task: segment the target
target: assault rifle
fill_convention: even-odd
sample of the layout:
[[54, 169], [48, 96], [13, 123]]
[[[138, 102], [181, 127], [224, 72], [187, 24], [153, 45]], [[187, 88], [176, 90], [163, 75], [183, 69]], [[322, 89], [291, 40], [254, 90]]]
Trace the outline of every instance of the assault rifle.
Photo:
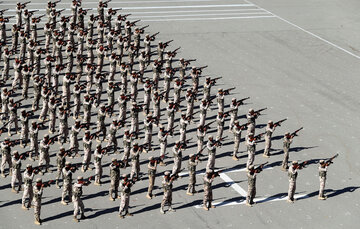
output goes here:
[[277, 126], [281, 126], [281, 123], [287, 120], [286, 118], [284, 119], [283, 119], [279, 121], [274, 123], [275, 128]]
[[231, 93], [229, 92], [235, 89], [235, 87], [233, 87], [228, 89], [227, 89], [223, 91], [224, 95], [228, 95]]
[[330, 159], [326, 160], [325, 164], [327, 165], [325, 166], [328, 166], [333, 163], [332, 161], [337, 157], [340, 155], [338, 153], [336, 154], [332, 157]]
[[299, 136], [296, 134], [304, 128], [302, 127], [298, 129], [297, 130], [290, 134], [291, 138], [296, 137], [294, 136]]

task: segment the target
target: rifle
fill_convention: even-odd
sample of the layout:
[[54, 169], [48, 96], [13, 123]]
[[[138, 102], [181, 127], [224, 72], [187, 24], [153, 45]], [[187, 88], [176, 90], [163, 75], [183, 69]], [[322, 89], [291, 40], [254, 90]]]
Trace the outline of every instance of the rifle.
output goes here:
[[261, 164], [257, 167], [254, 168], [253, 172], [256, 173], [260, 173], [265, 165], [269, 163], [270, 162], [266, 162], [262, 164]]
[[32, 152], [32, 150], [31, 150], [24, 152], [19, 155], [19, 157], [21, 160], [25, 160], [26, 158], [27, 157], [28, 157], [30, 152]]
[[65, 11], [65, 9], [61, 9], [61, 10], [56, 11], [55, 14], [59, 14], [64, 11]]
[[185, 168], [182, 169], [174, 174], [173, 174], [169, 177], [170, 181], [172, 178], [174, 180], [178, 178], [180, 176], [178, 174], [183, 171], [184, 171]]
[[247, 98], [244, 98], [240, 100], [237, 101], [237, 105], [243, 105], [244, 103], [243, 102], [251, 98], [249, 97], [245, 97]]
[[261, 115], [260, 112], [261, 112], [267, 109], [268, 108], [264, 108], [260, 109], [254, 112], [255, 114], [260, 115]]
[[160, 32], [158, 32], [150, 36], [150, 40], [154, 40], [155, 38]]
[[30, 1], [26, 2], [21, 4], [20, 2], [20, 7], [22, 8], [26, 7], [27, 3], [28, 4], [32, 2]]
[[119, 20], [126, 20], [127, 17], [131, 15], [132, 14], [126, 14], [120, 17], [122, 18]]
[[302, 127], [290, 134], [291, 138], [292, 137], [298, 136], [297, 133], [304, 128]]
[[213, 79], [210, 79], [210, 83], [213, 84], [217, 83], [216, 82], [216, 80], [223, 78], [221, 77], [217, 77]]
[[122, 8], [117, 8], [119, 9], [111, 9], [111, 10], [110, 14], [115, 15], [116, 15], [117, 11], [122, 10]]
[[212, 103], [212, 99], [213, 100], [217, 97], [215, 96], [212, 97], [206, 102], [210, 104]]
[[286, 118], [284, 119], [283, 119], [275, 123], [274, 122], [274, 126], [281, 126], [281, 123], [287, 120], [287, 118]]
[[301, 163], [299, 163], [296, 167], [296, 169], [301, 169], [305, 168], [305, 167], [308, 163], [310, 161], [305, 161]]
[[28, 11], [29, 14], [33, 15], [33, 13], [40, 11], [38, 10], [31, 10], [33, 11]]
[[90, 178], [84, 179], [80, 182], [78, 183], [85, 185], [86, 186], [90, 184], [92, 179], [93, 179], [93, 176], [88, 177]]
[[175, 126], [168, 131], [166, 131], [166, 135], [167, 135], [179, 125], [177, 125]]
[[195, 59], [187, 59], [189, 60], [185, 60], [184, 62], [186, 65], [191, 64], [189, 63], [197, 60]]
[[212, 172], [212, 175], [215, 175], [215, 177], [220, 176], [220, 172], [221, 173], [225, 170], [217, 170], [219, 171], [214, 172], [216, 171]]
[[325, 166], [328, 166], [333, 163], [332, 161], [337, 157], [340, 155], [338, 153], [336, 154], [332, 157], [330, 159], [326, 160], [325, 164], [327, 165]]
[[37, 21], [39, 20], [43, 17], [47, 15], [46, 14], [42, 14], [44, 15], [41, 15], [37, 17], [33, 18]]
[[20, 139], [15, 139], [17, 140], [12, 140], [10, 141], [8, 146], [13, 147], [18, 144], [20, 143]]
[[221, 141], [225, 140], [228, 136], [224, 136], [226, 137], [220, 138], [220, 139], [215, 141], [212, 145], [221, 146], [222, 145]]
[[164, 47], [166, 47], [174, 40], [170, 40], [164, 43], [163, 44]]
[[51, 186], [52, 183], [54, 183], [54, 180], [49, 180], [48, 182], [44, 182], [42, 183], [42, 187], [46, 188]]
[[52, 2], [51, 5], [52, 8], [56, 7], [56, 4], [61, 2], [61, 0], [57, 0], [59, 1]]
[[139, 29], [141, 32], [144, 32], [144, 29], [150, 26], [148, 25], [144, 26]]
[[130, 26], [134, 26], [136, 23], [140, 21], [140, 19], [135, 21], [134, 21], [130, 23]]
[[255, 136], [254, 137], [255, 140], [260, 140], [262, 136], [266, 134], [266, 132], [262, 133], [261, 133]]
[[4, 12], [10, 10], [8, 9], [2, 9], [4, 10], [0, 10], [0, 15], [3, 15]]
[[90, 136], [90, 139], [93, 139], [94, 137], [99, 135], [101, 131], [102, 130], [98, 131], [94, 133], [93, 132]]
[[228, 89], [227, 89], [223, 91], [225, 95], [229, 95], [231, 93], [229, 92], [235, 89], [235, 87], [233, 87]]
[[209, 66], [207, 65], [204, 66], [196, 68], [196, 72], [200, 74], [203, 72], [201, 71]]
[[208, 128], [212, 123], [216, 122], [216, 120], [214, 120], [209, 123], [205, 125], [204, 124], [204, 128]]
[[48, 144], [53, 144], [57, 139], [58, 141], [58, 137], [61, 135], [59, 134], [58, 134], [50, 138], [49, 139], [49, 140], [47, 144], [50, 145]]

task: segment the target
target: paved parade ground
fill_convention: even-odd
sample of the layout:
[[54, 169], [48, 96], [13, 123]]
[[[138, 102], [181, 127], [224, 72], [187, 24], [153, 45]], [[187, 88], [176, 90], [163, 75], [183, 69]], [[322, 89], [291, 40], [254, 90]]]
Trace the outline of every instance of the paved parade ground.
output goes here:
[[[146, 199], [148, 183], [147, 166], [149, 156], [159, 156], [158, 128], [154, 126], [153, 141], [154, 151], [140, 156], [142, 179], [133, 186], [130, 201], [130, 211], [134, 217], [118, 218], [119, 200], [113, 202], [107, 197], [110, 184], [109, 165], [112, 157], [121, 158], [123, 129], [118, 130], [118, 140], [121, 154], [105, 156], [102, 161], [104, 173], [102, 186], [91, 185], [83, 188], [86, 219], [76, 223], [72, 220], [73, 204], [65, 206], [60, 203], [62, 190], [53, 186], [44, 190], [42, 202], [41, 216], [44, 228], [217, 228], [356, 228], [360, 222], [360, 155], [357, 147], [359, 143], [360, 105], [358, 98], [360, 94], [360, 26], [360, 1], [320, 0], [294, 1], [283, 0], [114, 0], [108, 4], [113, 8], [122, 8], [121, 14], [133, 14], [127, 18], [131, 21], [141, 19], [139, 26], [151, 25], [144, 31], [150, 34], [161, 32], [152, 44], [173, 39], [169, 49], [181, 48], [172, 65], [177, 67], [179, 58], [196, 59], [195, 66], [209, 65], [203, 72], [203, 76], [222, 77], [212, 89], [213, 96], [219, 87], [225, 89], [236, 87], [225, 99], [225, 111], [229, 110], [230, 101], [234, 97], [239, 99], [250, 97], [239, 109], [240, 125], [246, 122], [245, 115], [249, 108], [259, 109], [268, 107], [257, 120], [256, 134], [263, 132], [268, 120], [288, 119], [273, 134], [273, 149], [271, 158], [263, 158], [264, 142], [258, 143], [255, 161], [256, 165], [269, 161], [264, 170], [257, 176], [255, 205], [251, 207], [244, 205], [248, 186], [246, 172], [247, 152], [243, 141], [240, 146], [240, 161], [231, 160], [233, 148], [233, 135], [228, 132], [229, 120], [225, 122], [224, 136], [229, 136], [222, 147], [217, 149], [216, 168], [224, 170], [213, 182], [214, 208], [207, 212], [202, 208], [203, 192], [203, 177], [207, 158], [203, 157], [197, 168], [197, 193], [193, 196], [185, 195], [188, 182], [187, 169], [188, 154], [196, 153], [196, 122], [200, 117], [195, 114], [195, 122], [189, 126], [187, 139], [192, 139], [184, 153], [182, 165], [185, 169], [174, 183], [173, 206], [176, 212], [167, 212], [163, 215], [159, 211], [163, 193], [161, 186], [163, 172], [173, 168], [172, 144], [180, 137], [177, 127], [175, 137], [170, 138], [167, 152], [166, 167], [158, 166], [153, 200]], [[0, 178], [0, 228], [35, 228], [33, 210], [26, 211], [21, 209], [22, 191], [18, 194], [11, 193], [10, 177]], [[311, 161], [307, 167], [299, 171], [295, 196], [297, 200], [293, 204], [286, 201], [289, 182], [287, 173], [280, 170], [283, 157], [283, 136], [286, 131], [292, 132], [301, 127], [305, 127], [291, 145], [290, 160]], [[339, 156], [328, 169], [326, 188], [327, 200], [318, 200], [319, 181], [317, 160], [330, 158], [338, 152]], [[43, 180], [55, 179], [56, 157], [60, 145], [56, 143], [50, 147], [52, 174], [43, 175]], [[45, 14], [46, 1], [34, 0], [26, 7], [31, 10], [40, 9], [35, 15]], [[0, 9], [11, 8], [4, 15], [15, 15], [15, 1], [1, 1]], [[97, 0], [82, 0], [82, 7], [96, 14]], [[66, 9], [61, 15], [70, 15], [70, 0], [63, 0], [57, 4], [57, 9]], [[207, 116], [209, 120], [217, 117], [216, 101]], [[86, 177], [94, 176], [94, 170], [83, 174], [79, 169], [72, 178], [82, 175]], [[32, 99], [24, 101], [21, 108], [31, 109]], [[216, 135], [216, 122], [211, 127], [210, 134]], [[97, 110], [93, 108], [92, 122], [95, 122]], [[139, 118], [142, 129], [144, 116], [141, 111]], [[39, 135], [39, 141], [48, 131], [43, 129]], [[129, 167], [121, 170], [121, 174], [131, 172]], [[175, 114], [175, 126], [179, 120], [180, 113]], [[152, 78], [151, 66], [145, 75]], [[139, 143], [143, 142], [144, 130], [141, 131]], [[201, 77], [199, 83], [201, 88], [206, 77]], [[198, 112], [201, 95], [194, 109]], [[71, 162], [81, 162], [83, 158], [74, 158]], [[143, 92], [141, 88], [139, 102], [143, 101]], [[28, 150], [15, 146], [20, 153]], [[69, 126], [73, 126], [74, 120], [69, 117]], [[0, 141], [7, 137], [7, 133], [2, 133]], [[26, 159], [22, 168], [28, 163], [37, 164]], [[160, 122], [167, 123], [164, 114]], [[17, 100], [21, 98], [21, 93], [16, 93]], [[29, 91], [30, 98], [33, 92], [32, 86]], [[117, 104], [114, 115], [118, 116]], [[18, 134], [10, 139], [19, 139]], [[183, 101], [182, 110], [187, 108]], [[104, 83], [104, 104], [106, 95]], [[163, 101], [160, 108], [165, 109]], [[15, 23], [15, 17], [9, 23]], [[80, 142], [81, 155], [83, 146]], [[190, 78], [186, 84], [191, 85]], [[107, 123], [112, 121], [107, 117]], [[93, 140], [93, 150], [96, 144]], [[35, 115], [37, 120], [39, 111]]]

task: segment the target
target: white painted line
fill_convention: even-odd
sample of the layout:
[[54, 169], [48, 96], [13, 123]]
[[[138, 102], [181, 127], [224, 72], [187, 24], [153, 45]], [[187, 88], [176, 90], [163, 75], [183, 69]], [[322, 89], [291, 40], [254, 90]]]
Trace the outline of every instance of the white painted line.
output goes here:
[[[110, 4], [107, 6], [111, 6], [110, 7], [115, 4], [134, 4], [153, 3], [171, 3], [176, 2], [174, 3], [189, 2], [209, 2], [218, 1], [216, 0], [168, 0], [162, 1], [157, 0], [153, 1], [115, 1], [117, 2], [111, 1]], [[26, 6], [37, 5], [43, 5], [47, 3], [44, 3], [34, 2], [35, 3], [30, 3]], [[87, 4], [83, 4], [82, 7], [84, 7], [88, 4], [98, 4], [98, 2], [89, 2], [86, 1], [82, 2]], [[69, 5], [72, 3], [70, 2], [59, 2], [61, 3], [57, 3], [57, 5]], [[1, 5], [10, 5], [14, 6], [17, 4], [13, 3], [1, 3]]]
[[293, 26], [302, 31], [324, 42], [346, 53], [358, 59], [360, 59], [360, 56], [357, 55], [335, 44], [313, 33], [291, 22], [265, 9], [258, 6], [259, 5], [254, 4], [251, 2], [247, 0], [243, 0], [246, 2], [253, 5], [258, 7], [263, 10], [275, 16], [279, 19], [288, 24]]
[[224, 173], [220, 173], [220, 178], [221, 178], [227, 183], [236, 191], [241, 195], [241, 196], [246, 197], [247, 194], [248, 193], [237, 184], [228, 176]]
[[[245, 200], [239, 200], [235, 201], [229, 201], [217, 202], [213, 203], [214, 206], [219, 207], [230, 206], [237, 205], [246, 204]], [[283, 197], [279, 197], [265, 198], [267, 197], [261, 198], [256, 198], [253, 200], [257, 203], [261, 203], [278, 201], [282, 201], [287, 200], [287, 196], [281, 196]], [[302, 199], [308, 197], [307, 193], [303, 195], [296, 195], [294, 196], [295, 200], [300, 199]], [[195, 208], [201, 208], [204, 206], [202, 205], [196, 205]]]
[[[248, 170], [245, 168], [241, 169], [226, 169], [221, 172], [224, 173], [230, 173], [241, 172], [245, 172]], [[188, 176], [189, 173], [187, 172], [182, 172], [178, 174], [180, 177]], [[263, 169], [264, 170], [271, 170], [274, 168], [272, 167], [265, 166]], [[206, 172], [201, 172], [197, 171], [196, 174], [197, 175], [204, 175], [205, 173]]]
[[269, 14], [266, 12], [254, 12], [250, 13], [234, 13], [216, 14], [191, 14], [173, 15], [165, 15], [147, 16], [137, 15], [136, 18], [154, 18], [169, 17], [167, 18], [176, 17], [180, 17], [197, 16], [216, 16], [233, 15], [256, 15]]
[[175, 21], [198, 21], [215, 20], [221, 20], [238, 19], [249, 19], [266, 18], [275, 18], [275, 16], [271, 16], [272, 15], [268, 16], [253, 16], [235, 17], [229, 17], [211, 18], [192, 18], [174, 19], [167, 19], [151, 20], [153, 19], [147, 20], [142, 20], [142, 22], [158, 22]]

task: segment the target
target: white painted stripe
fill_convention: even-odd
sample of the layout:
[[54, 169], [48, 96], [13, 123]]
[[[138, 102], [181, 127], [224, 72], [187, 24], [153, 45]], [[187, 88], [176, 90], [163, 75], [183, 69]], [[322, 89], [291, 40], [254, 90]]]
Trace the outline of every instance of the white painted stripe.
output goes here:
[[247, 19], [264, 18], [275, 18], [275, 16], [271, 16], [272, 15], [268, 16], [253, 16], [235, 17], [229, 17], [211, 18], [192, 18], [174, 19], [167, 19], [151, 20], [153, 19], [147, 20], [142, 20], [142, 22], [158, 22], [175, 21], [198, 21], [215, 20], [221, 20], [238, 19]]
[[[197, 16], [216, 16], [233, 15], [253, 15], [260, 14], [258, 15], [267, 14], [269, 13], [265, 12], [253, 12], [251, 13], [234, 13], [216, 14], [191, 14], [173, 15], [165, 15], [147, 16], [137, 15], [136, 18], [156, 18], [169, 17], [167, 18], [176, 17], [180, 17]], [[131, 18], [135, 18], [133, 17], [128, 17]]]
[[247, 9], [237, 9], [213, 10], [184, 10], [176, 11], [178, 10], [172, 11], [156, 11], [144, 12], [138, 11], [140, 12], [135, 12], [129, 11], [132, 15], [137, 14], [155, 14], [172, 13], [197, 13], [206, 12], [204, 13], [213, 12], [235, 12], [240, 11], [238, 12], [248, 11], [261, 10], [257, 8], [249, 8]]
[[[224, 173], [230, 173], [241, 172], [245, 172], [248, 170], [245, 168], [241, 169], [226, 169], [221, 172]], [[186, 172], [182, 172], [178, 174], [181, 177], [186, 176], [190, 173]], [[263, 169], [264, 170], [271, 170], [274, 168], [272, 167], [265, 166]], [[206, 173], [204, 172], [200, 172], [198, 171], [197, 170], [196, 175], [203, 175]]]
[[227, 183], [236, 191], [241, 195], [241, 196], [246, 197], [247, 193], [244, 189], [243, 189], [237, 184], [228, 176], [224, 173], [220, 173], [220, 177]]
[[[235, 201], [229, 201], [217, 202], [213, 203], [214, 206], [219, 207], [229, 206], [245, 204], [246, 203], [245, 200], [239, 200]], [[277, 197], [265, 198], [267, 197], [260, 198], [256, 198], [253, 200], [257, 203], [263, 203], [267, 202], [280, 201], [287, 200], [287, 196], [283, 196], [281, 197]], [[295, 200], [298, 199], [302, 199], [308, 197], [307, 193], [303, 195], [296, 195], [294, 196]], [[200, 205], [196, 205], [195, 208], [201, 208], [204, 206]]]
[[[191, 2], [208, 2], [219, 1], [217, 0], [168, 0], [162, 1], [157, 0], [153, 1], [115, 1], [117, 2], [112, 1], [107, 5], [111, 7], [112, 5], [119, 4], [135, 4], [154, 3], [171, 3], [176, 2], [174, 3]], [[27, 5], [27, 6], [36, 5], [44, 5], [46, 8], [46, 4], [48, 3], [43, 3], [35, 2]], [[84, 1], [82, 7], [84, 7], [84, 5], [91, 4], [98, 4], [98, 2], [90, 2]], [[70, 2], [59, 2], [61, 3], [57, 3], [57, 5], [69, 5], [72, 3]], [[1, 5], [10, 5], [15, 7], [16, 4], [14, 2], [12, 3], [1, 3]]]
[[252, 3], [252, 2], [245, 0], [244, 1], [246, 2], [253, 5], [258, 7], [263, 10], [275, 16], [279, 19], [288, 24], [293, 26], [302, 31], [324, 42], [346, 53], [358, 59], [360, 59], [360, 56], [353, 53], [331, 42], [309, 31], [287, 20], [265, 9], [260, 7], [257, 5]]

